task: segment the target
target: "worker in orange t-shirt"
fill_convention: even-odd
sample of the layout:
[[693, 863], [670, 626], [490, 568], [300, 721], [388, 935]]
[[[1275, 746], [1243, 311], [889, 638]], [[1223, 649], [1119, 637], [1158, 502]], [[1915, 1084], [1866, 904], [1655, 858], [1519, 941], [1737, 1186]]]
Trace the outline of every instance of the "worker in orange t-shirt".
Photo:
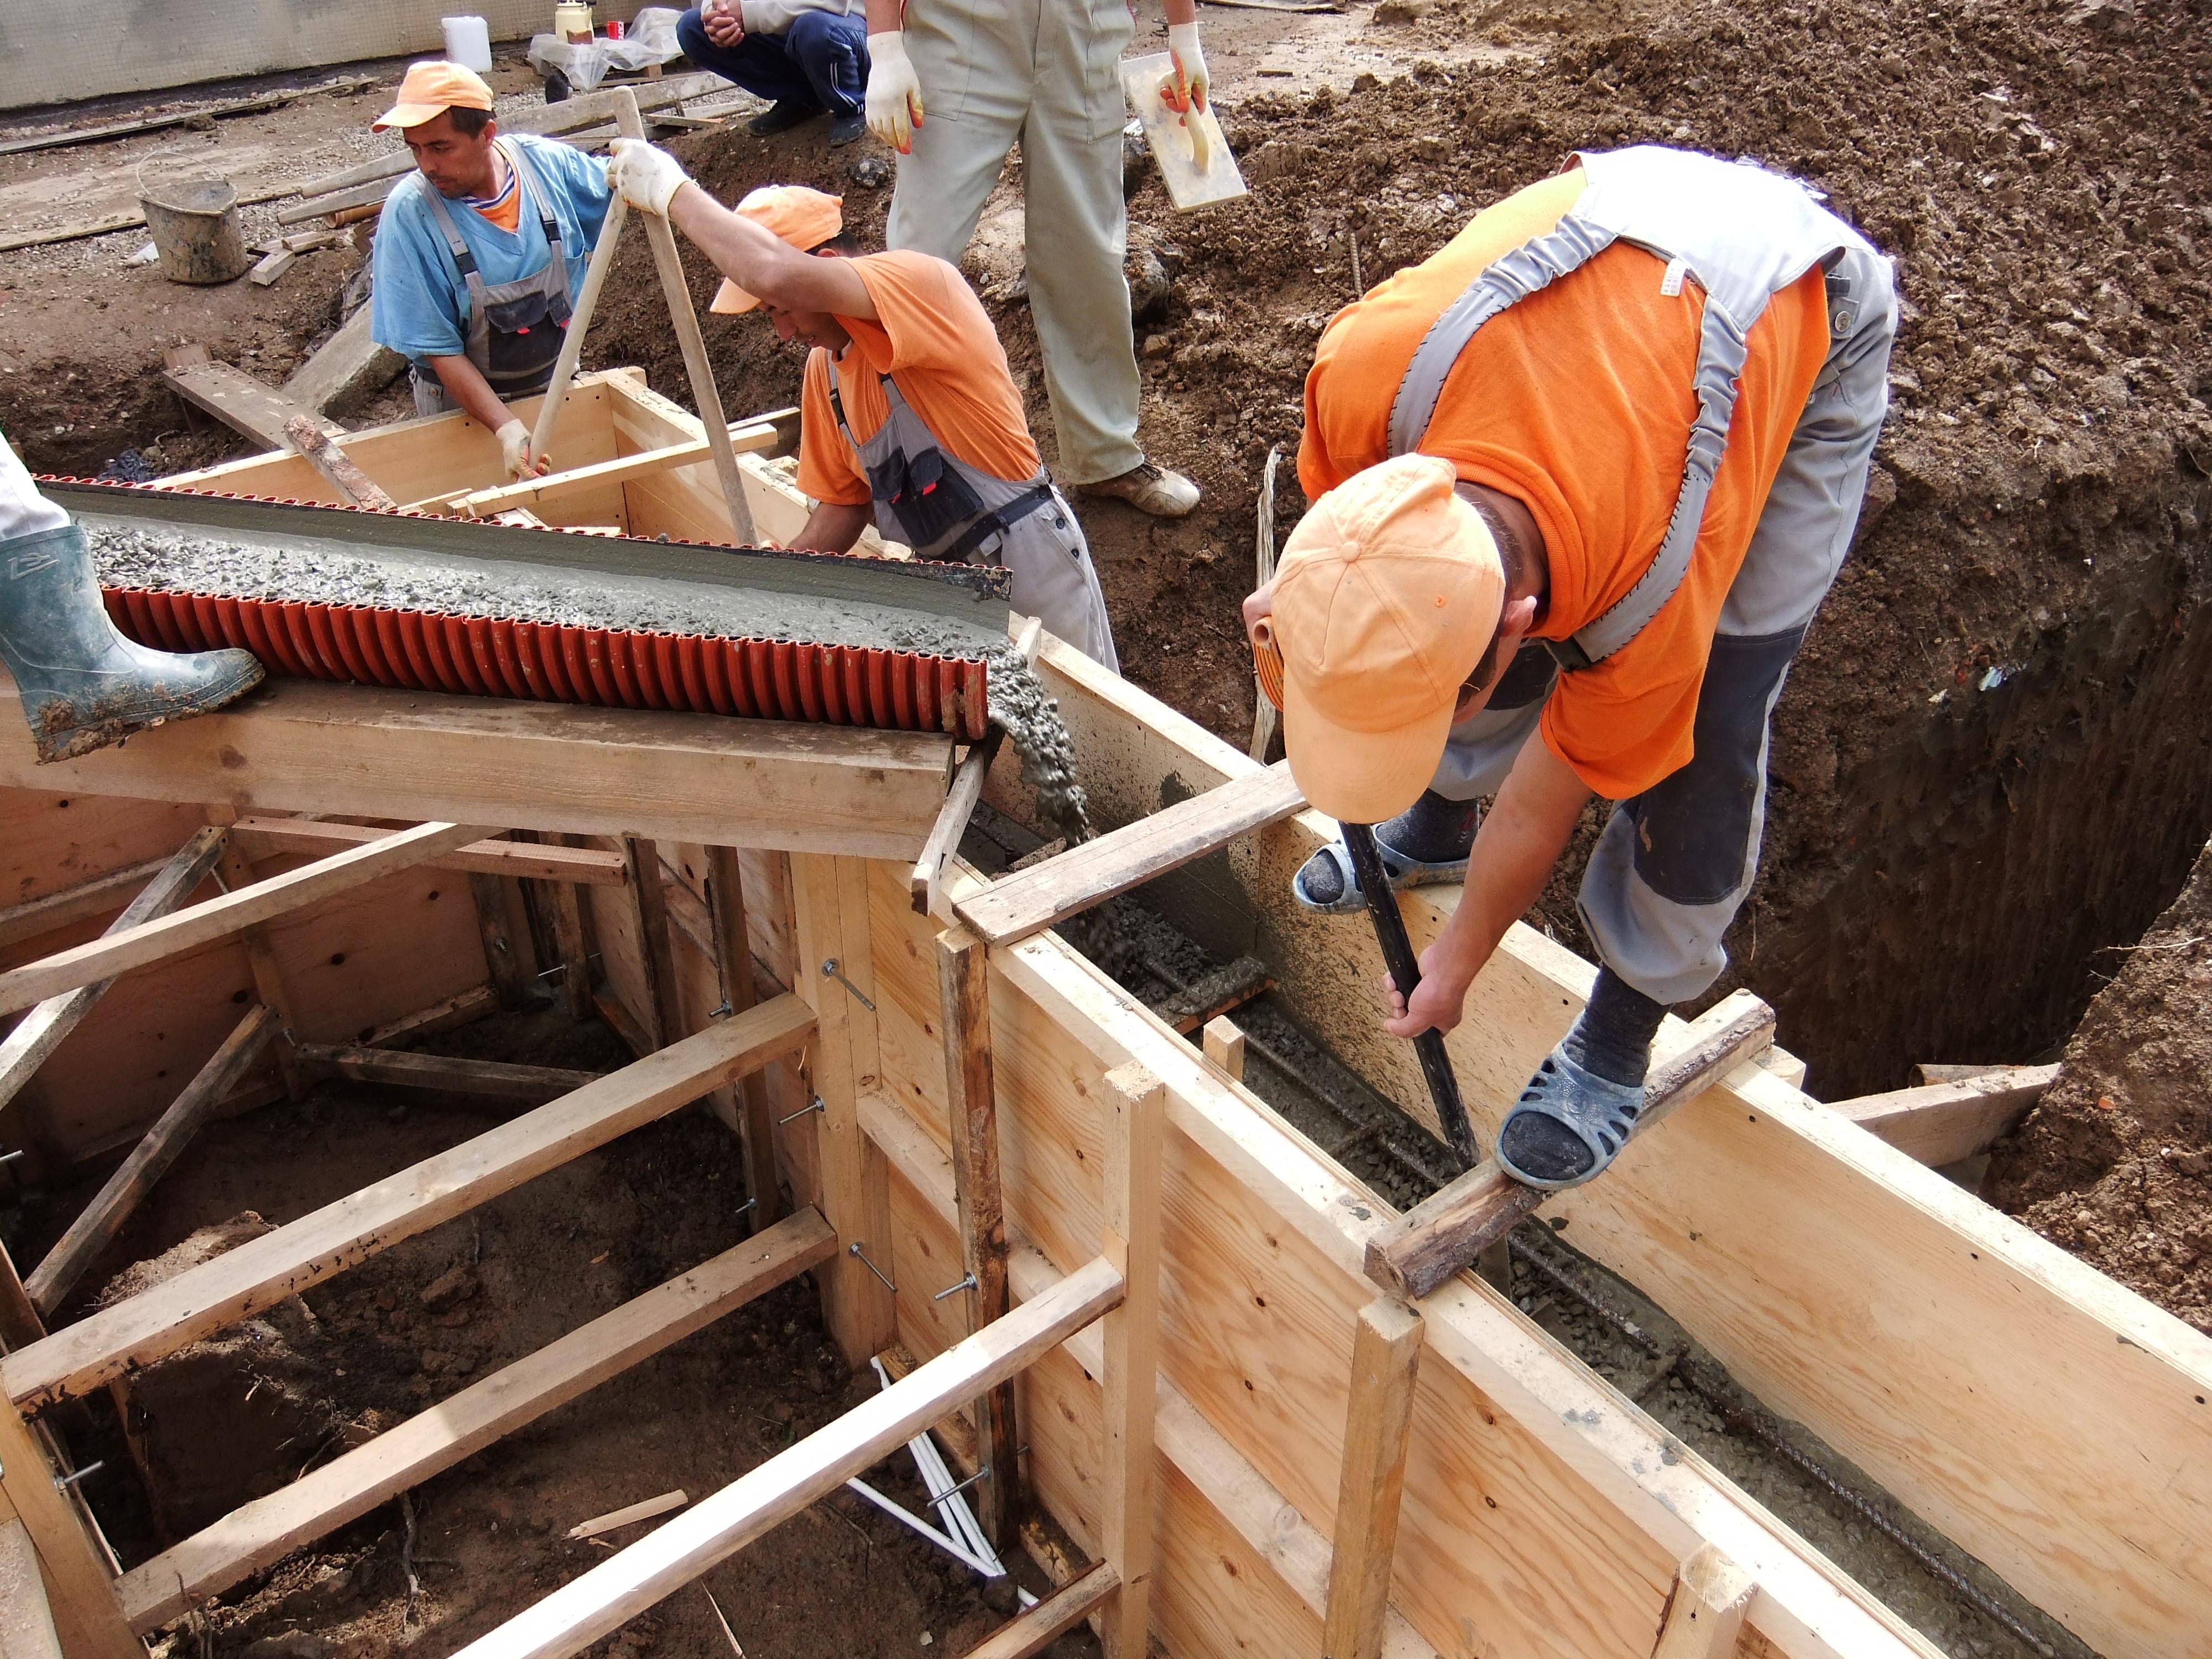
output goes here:
[[849, 550], [872, 517], [885, 537], [908, 544], [918, 557], [1001, 564], [1012, 578], [1012, 605], [1111, 670], [1118, 665], [1103, 596], [1079, 525], [1041, 462], [1000, 343], [985, 310], [953, 265], [914, 251], [862, 255], [843, 230], [840, 199], [797, 185], [756, 189], [732, 212], [692, 183], [672, 155], [639, 141], [617, 140], [608, 180], [633, 207], [665, 216], [696, 243], [726, 278], [712, 309], [727, 313], [763, 307], [781, 337], [811, 346], [805, 373], [799, 486], [818, 502], [792, 547], [836, 552]]
[[[1579, 908], [1602, 965], [1589, 1001], [1502, 1123], [1496, 1153], [1507, 1171], [1540, 1188], [1578, 1185], [1607, 1166], [1638, 1123], [1651, 1042], [1668, 1006], [1704, 993], [1726, 966], [1723, 934], [1752, 886], [1763, 825], [1768, 722], [1789, 666], [1851, 542], [1882, 417], [1897, 310], [1891, 264], [1800, 185], [1750, 165], [1648, 146], [1584, 156], [1481, 213], [1433, 258], [1389, 279], [1333, 319], [1308, 380], [1300, 480], [1314, 507], [1288, 539], [1276, 580], [1245, 603], [1263, 680], [1280, 686], [1289, 764], [1310, 801], [1340, 821], [1372, 825], [1391, 885], [1465, 879], [1460, 901], [1385, 1024], [1401, 1037], [1455, 1026], [1473, 980], [1543, 886], [1592, 794], [1616, 802], [1583, 878]], [[1297, 872], [1296, 896], [1324, 911], [1364, 904], [1340, 842]]]

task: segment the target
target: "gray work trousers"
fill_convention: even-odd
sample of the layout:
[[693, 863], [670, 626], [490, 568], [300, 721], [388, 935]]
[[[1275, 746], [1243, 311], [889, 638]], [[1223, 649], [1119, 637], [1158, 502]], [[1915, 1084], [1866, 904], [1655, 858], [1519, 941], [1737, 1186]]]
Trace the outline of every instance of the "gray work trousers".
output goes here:
[[[1601, 962], [1643, 994], [1669, 1006], [1695, 998], [1717, 981], [1728, 961], [1722, 939], [1753, 884], [1763, 833], [1770, 720], [1790, 665], [1851, 544], [1887, 401], [1887, 366], [1898, 319], [1893, 274], [1887, 259], [1852, 249], [1830, 275], [1830, 314], [1844, 305], [1851, 325], [1832, 345], [1801, 416], [1721, 615], [1694, 716], [1694, 758], [1642, 795], [1617, 803], [1589, 861], [1577, 904]], [[1454, 730], [1431, 789], [1460, 801], [1495, 793], [1535, 727], [1559, 672], [1544, 647], [1531, 641], [1516, 656], [1488, 708]]]
[[1127, 117], [1117, 63], [1133, 31], [1125, 0], [913, 0], [905, 15], [904, 37], [926, 102], [926, 120], [914, 133], [912, 154], [900, 158], [885, 238], [890, 248], [919, 250], [958, 264], [1016, 139], [1022, 148], [1028, 286], [1058, 444], [1057, 477], [1073, 486], [1120, 476], [1144, 459], [1136, 436], [1140, 390], [1124, 261], [1127, 228], [1121, 131]]

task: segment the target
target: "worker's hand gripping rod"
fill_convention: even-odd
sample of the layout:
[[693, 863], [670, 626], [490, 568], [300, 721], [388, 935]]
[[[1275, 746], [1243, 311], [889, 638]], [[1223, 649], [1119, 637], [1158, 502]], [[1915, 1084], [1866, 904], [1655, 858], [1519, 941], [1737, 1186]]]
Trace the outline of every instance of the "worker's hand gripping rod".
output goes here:
[[[1370, 826], [1346, 823], [1340, 825], [1358, 888], [1364, 894], [1385, 964], [1398, 990], [1409, 1002], [1420, 978], [1419, 967], [1395, 894], [1389, 887]], [[1463, 1169], [1472, 1167], [1479, 1159], [1474, 1139], [1440, 1032], [1431, 1029], [1413, 1038], [1415, 1050], [1447, 1140]]]

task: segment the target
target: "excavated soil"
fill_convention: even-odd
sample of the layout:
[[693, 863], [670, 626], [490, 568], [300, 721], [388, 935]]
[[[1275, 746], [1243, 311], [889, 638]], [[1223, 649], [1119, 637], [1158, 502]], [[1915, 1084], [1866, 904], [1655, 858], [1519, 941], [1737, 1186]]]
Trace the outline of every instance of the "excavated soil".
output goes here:
[[2212, 1036], [2205, 1019], [2212, 1003], [2212, 846], [2199, 856], [2182, 893], [2140, 940], [2106, 955], [2112, 980], [2098, 993], [2065, 1052], [2058, 1078], [2008, 1146], [2001, 1148], [1983, 1185], [1986, 1198], [2205, 1333], [2212, 1334]]

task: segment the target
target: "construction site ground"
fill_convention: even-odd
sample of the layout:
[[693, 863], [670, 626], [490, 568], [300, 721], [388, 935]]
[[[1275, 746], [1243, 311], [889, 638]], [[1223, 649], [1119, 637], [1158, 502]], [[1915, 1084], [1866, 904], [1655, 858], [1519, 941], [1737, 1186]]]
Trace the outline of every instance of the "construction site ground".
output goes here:
[[[1193, 518], [1164, 524], [1108, 504], [1084, 508], [1127, 675], [1240, 746], [1251, 728], [1253, 686], [1235, 605], [1253, 579], [1254, 504], [1268, 449], [1282, 446], [1277, 535], [1304, 509], [1292, 465], [1313, 340], [1353, 291], [1429, 254], [1480, 207], [1583, 148], [1657, 141], [1754, 157], [1808, 179], [1898, 260], [1905, 304], [1886, 432], [1859, 540], [1777, 710], [1761, 879], [1733, 935], [1728, 976], [1773, 1004], [1814, 1094], [1833, 1099], [1907, 1085], [1915, 1062], [2066, 1060], [2059, 1085], [1995, 1161], [1985, 1195], [2201, 1328], [2212, 1331], [2212, 1050], [2204, 1044], [2204, 845], [2212, 830], [2212, 41], [2190, 0], [1962, 0], [1905, 13], [1865, 0], [1387, 3], [1319, 16], [1203, 9], [1221, 115], [1253, 193], [1243, 203], [1182, 216], [1140, 162], [1131, 174], [1133, 264], [1157, 297], [1138, 325], [1147, 450], [1206, 489]], [[404, 1413], [735, 1239], [729, 1147], [687, 1114], [485, 1211], [476, 1296], [429, 1314], [420, 1291], [479, 1248], [463, 1224], [432, 1233], [311, 1297], [304, 1352], [331, 1370], [253, 1478], [306, 1460], [365, 1412]], [[669, 1487], [724, 1479], [855, 1399], [803, 1291], [787, 1288], [418, 1493], [419, 1561], [420, 1616], [448, 1647], [594, 1559], [560, 1535], [574, 1521]], [[250, 451], [161, 384], [161, 351], [186, 341], [275, 382], [337, 325], [359, 247], [307, 255], [276, 288], [180, 289], [126, 263], [137, 231], [0, 254], [0, 424], [36, 470], [94, 473], [131, 450], [158, 474]], [[926, 1545], [842, 1497], [722, 1570], [764, 1624], [749, 1653], [915, 1652], [994, 1618]], [[108, 1265], [151, 1255], [248, 1210], [283, 1220], [483, 1123], [355, 1089], [240, 1121], [192, 1151]], [[383, 88], [185, 132], [0, 159], [0, 219], [12, 230], [126, 206], [138, 161], [185, 144], [221, 156], [240, 185], [326, 173], [384, 146], [364, 135]], [[220, 1610], [210, 1652], [383, 1652], [406, 1643], [398, 1521], [389, 1506]], [[1716, 1449], [1754, 1438], [1663, 1377], [1643, 1402], [1956, 1653], [2011, 1654], [2013, 1639], [1889, 1568], [1863, 1518], [1787, 1497], [1782, 1460]], [[719, 198], [775, 180], [838, 190], [864, 240], [879, 237], [890, 190], [853, 176], [874, 146], [831, 150], [819, 124], [767, 141], [732, 125], [672, 144]], [[686, 399], [682, 366], [643, 246], [625, 247], [584, 355], [587, 367], [641, 364], [656, 390]], [[1050, 413], [1020, 277], [1018, 164], [988, 208], [971, 259], [1051, 459]], [[703, 318], [723, 399], [733, 415], [793, 402], [800, 359], [755, 319]], [[1419, 1139], [1285, 1101], [1276, 1103], [1397, 1202], [1419, 1194]], [[1650, 1364], [1522, 1262], [1515, 1292], [1616, 1379]], [[33, 1260], [104, 1172], [75, 1190], [30, 1194], [9, 1240]], [[644, 1651], [717, 1651], [703, 1596], [670, 1602]], [[1541, 925], [1582, 951], [1571, 863], [1540, 901]], [[118, 1542], [150, 1546], [152, 1521], [109, 1476]], [[1316, 1077], [1291, 1025], [1263, 1007], [1253, 1024]], [[650, 1427], [645, 1468], [611, 1437], [615, 1424]], [[494, 83], [526, 103], [535, 79], [507, 56]], [[398, 389], [344, 418], [360, 425], [405, 412]], [[702, 309], [713, 275], [686, 250]], [[1079, 939], [1119, 973], [1112, 940]]]

